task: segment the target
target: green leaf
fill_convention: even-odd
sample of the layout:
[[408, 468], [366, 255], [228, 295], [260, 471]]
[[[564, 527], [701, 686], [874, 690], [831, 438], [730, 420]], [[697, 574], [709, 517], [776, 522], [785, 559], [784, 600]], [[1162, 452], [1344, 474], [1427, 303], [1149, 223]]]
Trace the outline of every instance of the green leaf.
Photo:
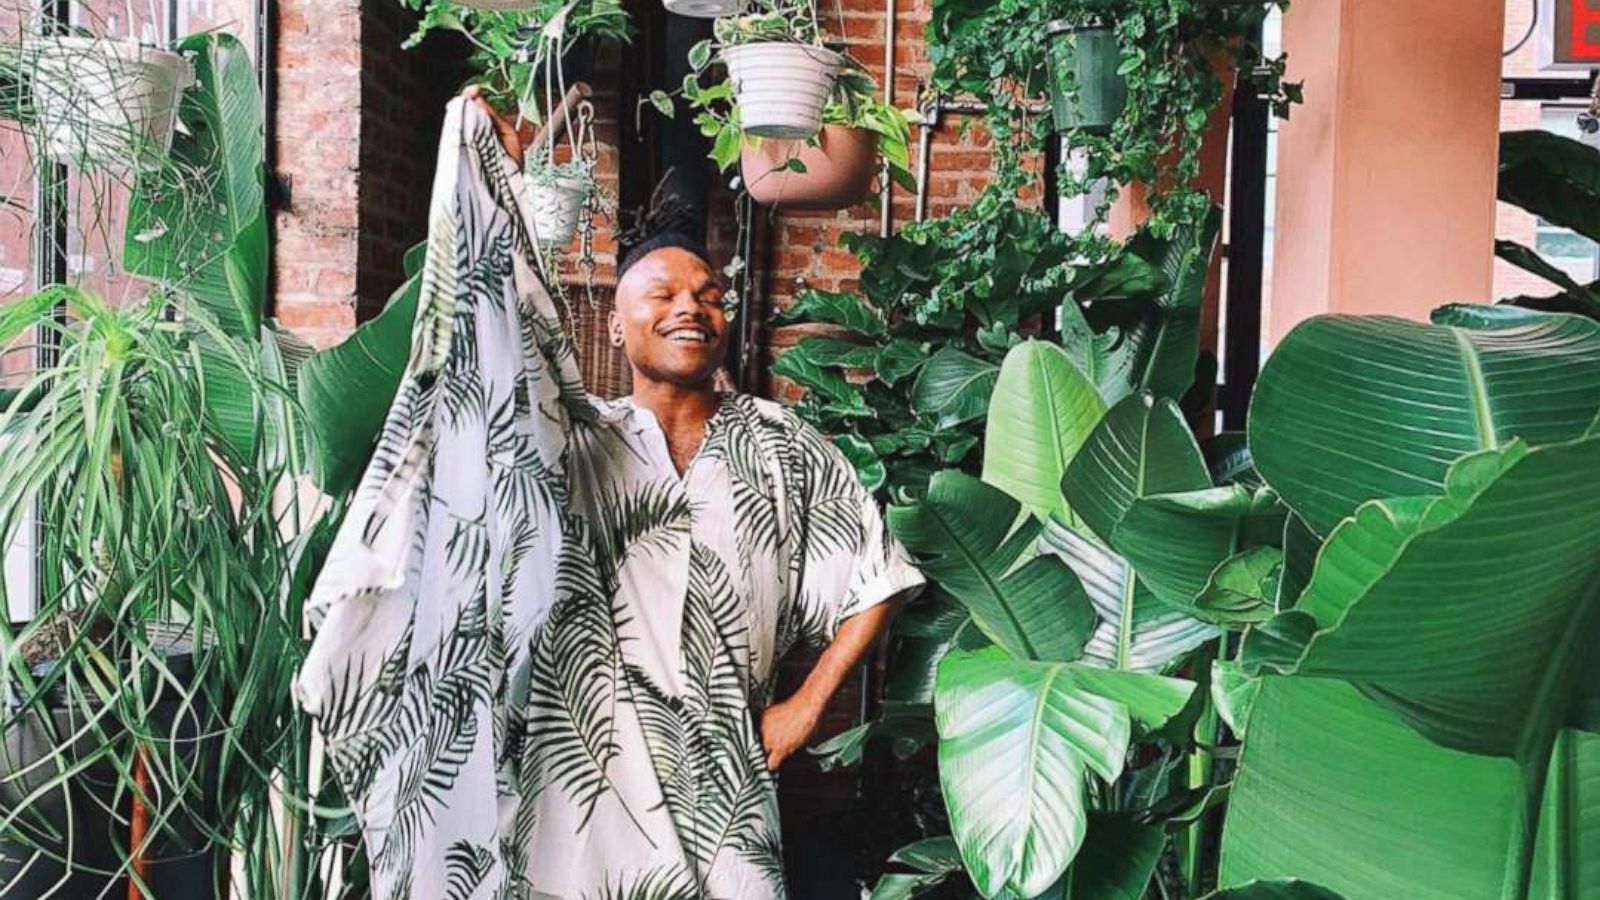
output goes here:
[[713, 142], [710, 157], [716, 164], [719, 170], [725, 172], [730, 170], [740, 160], [742, 139], [742, 132], [735, 124], [724, 124], [716, 131]]
[[1212, 893], [1204, 900], [1346, 900], [1341, 895], [1311, 883], [1295, 879], [1262, 881], [1253, 881], [1239, 887]]
[[937, 588], [924, 591], [922, 595], [895, 619], [883, 690], [885, 701], [932, 704], [934, 683], [938, 664], [956, 640], [959, 631], [971, 622], [971, 616], [964, 605]]
[[904, 338], [894, 338], [879, 351], [875, 364], [876, 371], [880, 379], [887, 385], [892, 386], [919, 370], [928, 358], [927, 344]]
[[1068, 466], [1062, 487], [1071, 510], [1104, 542], [1112, 544], [1115, 528], [1136, 498], [1153, 494], [1198, 490], [1212, 485], [1202, 456], [1175, 403], [1167, 399], [1157, 400], [1147, 394], [1129, 397], [1110, 409]]
[[1127, 249], [1161, 271], [1169, 287], [1152, 299], [1139, 293], [1124, 299], [1102, 299], [1095, 304], [1096, 317], [1109, 317], [1115, 324], [1107, 331], [1114, 341], [1106, 346], [1097, 380], [1108, 403], [1120, 402], [1126, 396], [1143, 391], [1176, 400], [1191, 388], [1199, 356], [1199, 327], [1207, 274], [1220, 230], [1221, 212], [1214, 208], [1198, 224], [1180, 229], [1168, 240], [1159, 239], [1145, 230], [1130, 240]]
[[650, 102], [661, 114], [670, 118], [675, 117], [675, 106], [672, 97], [664, 91], [658, 90], [652, 90], [648, 96]]
[[1495, 255], [1569, 292], [1583, 295], [1591, 304], [1600, 305], [1600, 296], [1595, 295], [1585, 286], [1578, 283], [1562, 269], [1547, 261], [1530, 248], [1512, 241], [1504, 240], [1495, 240]]
[[1501, 136], [1498, 189], [1499, 199], [1528, 211], [1555, 225], [1573, 230], [1592, 240], [1600, 240], [1600, 152], [1580, 141], [1542, 130], [1505, 132]]
[[1210, 689], [1212, 699], [1218, 714], [1238, 738], [1246, 739], [1250, 712], [1261, 684], [1261, 679], [1247, 674], [1237, 662], [1219, 659], [1212, 662]]
[[357, 328], [343, 343], [313, 355], [300, 367], [298, 393], [312, 437], [312, 475], [323, 491], [337, 497], [354, 487], [365, 469], [409, 359], [412, 333], [421, 287], [421, 276], [417, 273], [396, 291], [380, 314]]
[[844, 342], [823, 338], [809, 338], [798, 343], [778, 357], [771, 368], [771, 373], [791, 380], [810, 391], [814, 391], [846, 412], [867, 416], [871, 411], [864, 401], [861, 390], [837, 370], [840, 347], [849, 348], [846, 352], [854, 352], [857, 348]]
[[184, 93], [177, 113], [184, 126], [175, 133], [171, 153], [175, 165], [139, 172], [129, 199], [122, 263], [129, 273], [175, 285], [214, 316], [227, 335], [249, 342], [258, 341], [266, 295], [268, 252], [263, 173], [264, 145], [261, 98], [254, 65], [242, 44], [228, 33], [208, 32], [184, 38], [176, 48], [194, 63], [196, 87]]
[[838, 435], [834, 440], [855, 468], [862, 483], [869, 491], [876, 491], [886, 482], [887, 472], [884, 463], [873, 450], [871, 444], [857, 435]]
[[1387, 317], [1325, 316], [1305, 322], [1285, 337], [1264, 365], [1252, 403], [1248, 439], [1261, 475], [1317, 534], [1325, 534], [1363, 502], [1377, 498], [1441, 493], [1450, 462], [1473, 451], [1498, 447], [1518, 436], [1534, 446], [1558, 442], [1583, 434], [1600, 408], [1600, 324], [1572, 316], [1551, 316], [1483, 331], [1428, 325]]
[[1062, 897], [1080, 900], [1141, 900], [1159, 861], [1166, 842], [1163, 828], [1158, 825], [1140, 824], [1129, 816], [1093, 811], [1089, 816], [1085, 840], [1067, 875], [1068, 885]]
[[688, 52], [687, 60], [691, 68], [697, 71], [702, 70], [710, 64], [713, 52], [713, 42], [709, 39], [704, 39], [695, 43]]
[[[1226, 886], [1242, 886], [1255, 879], [1301, 878], [1324, 886], [1351, 900], [1505, 898], [1509, 862], [1521, 840], [1511, 823], [1522, 802], [1519, 769], [1511, 760], [1460, 753], [1432, 744], [1354, 687], [1329, 679], [1267, 678], [1255, 702], [1224, 832], [1219, 881]], [[1600, 829], [1600, 806], [1594, 793], [1600, 784], [1600, 739], [1568, 732], [1572, 746], [1554, 768], [1552, 783], [1565, 785], [1570, 821], [1546, 815], [1540, 830], [1568, 829], [1563, 842], [1547, 841], [1540, 849], [1538, 871], [1571, 870], [1575, 883], [1591, 890], [1600, 883], [1594, 836]], [[1548, 885], [1525, 896], [1556, 897]], [[1576, 898], [1589, 895], [1581, 886], [1565, 895]], [[1555, 845], [1563, 843], [1568, 853], [1558, 856]]]
[[845, 293], [810, 290], [801, 294], [788, 309], [773, 317], [776, 324], [790, 324], [800, 322], [820, 322], [843, 326], [858, 334], [868, 337], [879, 337], [884, 335], [886, 328], [882, 317], [876, 310], [857, 295]]
[[1314, 618], [1319, 629], [1300, 657], [1297, 674], [1353, 680], [1432, 740], [1460, 751], [1492, 755], [1544, 753], [1571, 706], [1583, 643], [1600, 608], [1600, 483], [1589, 475], [1600, 470], [1600, 437], [1531, 450], [1520, 443], [1463, 458], [1448, 471], [1445, 496], [1425, 501], [1372, 501], [1335, 529], [1321, 551], [1311, 582], [1295, 609]]
[[1276, 612], [1275, 605], [1283, 561], [1283, 551], [1275, 547], [1262, 546], [1247, 550], [1228, 559], [1219, 565], [1195, 600], [1197, 616], [1208, 621], [1231, 623], [1252, 623], [1266, 620]]
[[987, 443], [983, 463], [983, 479], [1017, 498], [1034, 516], [1067, 518], [1069, 514], [1060, 486], [1068, 465], [1107, 410], [1093, 384], [1074, 367], [1064, 350], [1050, 343], [1030, 340], [1016, 346], [1006, 355], [990, 400], [987, 424]]
[[1054, 557], [1037, 557], [1019, 565], [1024, 555], [1031, 552], [1040, 527], [1037, 521], [1022, 516], [1018, 501], [972, 477], [956, 471], [944, 471], [932, 478], [925, 498], [915, 505], [891, 507], [886, 516], [895, 534], [917, 558], [924, 572], [966, 607], [983, 633], [1016, 657], [1043, 660], [1077, 659], [1094, 625], [1094, 614], [1074, 573]]
[[1237, 485], [1135, 498], [1113, 530], [1112, 545], [1130, 561], [1141, 580], [1164, 602], [1193, 612], [1220, 564], [1242, 551], [1266, 545], [1276, 546], [1281, 540], [1287, 512], [1270, 489], [1251, 490]]
[[923, 366], [912, 389], [912, 406], [918, 413], [934, 416], [940, 428], [950, 428], [982, 417], [986, 414], [990, 396], [999, 375], [999, 367], [947, 346], [934, 354]]
[[1078, 577], [1100, 620], [1084, 649], [1083, 662], [1110, 668], [1149, 672], [1168, 671], [1196, 647], [1216, 636], [1217, 629], [1157, 600], [1133, 574], [1126, 560], [1094, 541], [1053, 520], [1046, 522], [1038, 543], [1041, 552], [1050, 553], [1065, 562]]
[[994, 650], [951, 654], [940, 667], [936, 697], [940, 777], [954, 836], [971, 879], [986, 898], [1007, 890], [1029, 898], [1050, 889], [1074, 859], [1083, 841], [1087, 822], [1086, 788], [1090, 770], [1109, 783], [1120, 777], [1135, 721], [1145, 730], [1157, 728], [1183, 708], [1194, 688], [1192, 683], [1146, 675], [1089, 668], [1069, 663], [1045, 663], [1015, 660]]

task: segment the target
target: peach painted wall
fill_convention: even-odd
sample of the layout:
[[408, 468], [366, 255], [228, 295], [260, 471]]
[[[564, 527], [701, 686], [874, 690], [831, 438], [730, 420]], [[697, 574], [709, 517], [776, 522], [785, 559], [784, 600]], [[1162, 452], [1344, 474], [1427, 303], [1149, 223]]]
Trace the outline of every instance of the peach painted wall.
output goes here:
[[1285, 17], [1284, 40], [1296, 80], [1304, 78], [1306, 101], [1282, 127], [1278, 153], [1277, 238], [1269, 338], [1275, 341], [1302, 319], [1323, 312], [1386, 313], [1422, 320], [1434, 306], [1451, 301], [1486, 301], [1490, 298], [1504, 0], [1409, 0], [1396, 4], [1365, 0], [1318, 0], [1293, 5]]

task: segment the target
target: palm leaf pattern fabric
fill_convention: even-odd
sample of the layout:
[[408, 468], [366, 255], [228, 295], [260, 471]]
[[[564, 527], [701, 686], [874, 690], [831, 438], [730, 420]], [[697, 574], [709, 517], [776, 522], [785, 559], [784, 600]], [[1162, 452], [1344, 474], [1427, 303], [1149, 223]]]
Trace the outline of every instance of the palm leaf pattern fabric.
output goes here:
[[300, 701], [319, 723], [329, 765], [356, 811], [370, 858], [373, 897], [460, 900], [762, 900], [784, 896], [775, 791], [755, 719], [771, 696], [777, 660], [794, 644], [828, 642], [844, 619], [923, 583], [840, 450], [783, 407], [745, 395], [723, 394], [694, 462], [679, 474], [654, 415], [628, 400], [602, 401], [585, 394], [554, 302], [541, 282], [518, 173], [484, 112], [458, 98], [448, 105], [431, 201], [426, 263], [411, 355], [377, 447], [307, 604], [316, 636], [295, 684]]

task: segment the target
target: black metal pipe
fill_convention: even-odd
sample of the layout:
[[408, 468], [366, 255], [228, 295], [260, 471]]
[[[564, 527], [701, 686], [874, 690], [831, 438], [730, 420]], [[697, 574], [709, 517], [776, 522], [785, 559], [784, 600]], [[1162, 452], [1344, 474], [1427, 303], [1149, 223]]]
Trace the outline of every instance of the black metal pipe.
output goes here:
[[1228, 202], [1230, 224], [1227, 242], [1226, 318], [1222, 384], [1218, 400], [1225, 429], [1234, 430], [1245, 428], [1250, 396], [1260, 367], [1261, 354], [1263, 271], [1265, 261], [1266, 189], [1270, 113], [1267, 101], [1248, 88], [1246, 81], [1236, 90], [1234, 98], [1230, 196]]

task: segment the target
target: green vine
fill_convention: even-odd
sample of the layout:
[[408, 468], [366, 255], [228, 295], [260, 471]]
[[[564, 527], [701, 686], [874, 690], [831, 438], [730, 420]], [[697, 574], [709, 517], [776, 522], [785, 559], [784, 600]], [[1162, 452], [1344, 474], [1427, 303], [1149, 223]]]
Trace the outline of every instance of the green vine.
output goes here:
[[[1066, 156], [1083, 158], [1087, 164], [1076, 173], [1063, 163], [1059, 184], [1064, 195], [1085, 194], [1093, 182], [1106, 178], [1111, 186], [1101, 217], [1120, 188], [1136, 182], [1148, 185], [1152, 232], [1163, 237], [1204, 217], [1212, 200], [1193, 184], [1199, 174], [1202, 143], [1211, 113], [1227, 92], [1224, 77], [1239, 73], [1238, 89], [1252, 91], [1266, 99], [1275, 114], [1284, 118], [1301, 98], [1301, 85], [1284, 80], [1285, 59], [1266, 57], [1254, 36], [1270, 9], [1287, 7], [1287, 0], [1265, 0], [1257, 5], [1223, 4], [1215, 0], [998, 0], [935, 0], [928, 36], [933, 88], [947, 96], [970, 95], [986, 100], [989, 124], [998, 134], [1017, 135], [1033, 149], [1041, 149], [1053, 132], [1048, 118], [1026, 118], [1028, 102], [1043, 97], [1048, 81], [1046, 61], [1050, 22], [1103, 23], [1112, 26], [1120, 52], [1119, 73], [1125, 82], [1128, 99], [1122, 113], [1106, 135], [1075, 128], [1065, 132]], [[1067, 85], [1068, 95], [1074, 98], [1079, 86]]]

